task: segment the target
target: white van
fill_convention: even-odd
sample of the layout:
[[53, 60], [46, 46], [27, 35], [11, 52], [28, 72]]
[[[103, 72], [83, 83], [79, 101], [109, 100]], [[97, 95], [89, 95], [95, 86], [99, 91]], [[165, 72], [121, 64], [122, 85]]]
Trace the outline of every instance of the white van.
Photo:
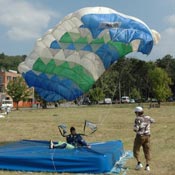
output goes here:
[[127, 96], [122, 96], [121, 99], [121, 103], [130, 103], [130, 98]]
[[1, 108], [2, 109], [7, 109], [5, 108], [10, 107], [12, 110], [13, 106], [13, 100], [7, 99], [9, 100], [4, 99], [3, 101], [2, 99]]
[[104, 104], [112, 104], [112, 99], [110, 98], [105, 98], [104, 100]]

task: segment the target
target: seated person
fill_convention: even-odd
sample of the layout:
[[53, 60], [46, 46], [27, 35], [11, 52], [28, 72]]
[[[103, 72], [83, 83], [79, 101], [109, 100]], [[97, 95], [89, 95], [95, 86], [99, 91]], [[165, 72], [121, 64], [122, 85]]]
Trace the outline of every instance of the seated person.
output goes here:
[[66, 142], [68, 143], [63, 142], [59, 142], [56, 144], [54, 144], [51, 140], [50, 143], [50, 149], [57, 148], [63, 148], [72, 149], [76, 147], [81, 147], [83, 146], [90, 147], [82, 137], [81, 135], [76, 133], [76, 129], [73, 127], [71, 127], [70, 130], [70, 134], [68, 135], [64, 135], [66, 138]]
[[73, 127], [71, 127], [70, 130], [70, 134], [66, 136], [66, 139], [67, 143], [68, 143], [76, 147], [87, 146], [88, 146], [86, 142], [82, 137], [81, 135], [76, 133], [76, 129]]

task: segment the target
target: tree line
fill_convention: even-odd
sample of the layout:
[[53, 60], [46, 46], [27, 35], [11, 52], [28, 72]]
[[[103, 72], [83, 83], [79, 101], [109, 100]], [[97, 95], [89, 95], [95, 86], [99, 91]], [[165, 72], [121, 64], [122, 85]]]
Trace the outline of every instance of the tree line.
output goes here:
[[[91, 89], [86, 95], [90, 97], [91, 101], [97, 102], [107, 97], [116, 100], [116, 99], [120, 100], [122, 96], [128, 96], [137, 100], [145, 101], [150, 98], [155, 98], [159, 101], [165, 101], [169, 97], [175, 95], [175, 59], [171, 55], [167, 55], [160, 59], [153, 61], [147, 61], [141, 60], [134, 58], [124, 58], [126, 57], [120, 59], [103, 74], [97, 81]], [[1, 52], [0, 57], [0, 66], [1, 70], [8, 70], [10, 69], [17, 70], [18, 65], [25, 59], [26, 55], [18, 56], [8, 56]]]
[[142, 102], [151, 99], [155, 98], [159, 101], [165, 101], [171, 96], [173, 97], [175, 94], [175, 59], [171, 55], [167, 55], [161, 59], [157, 59], [156, 61], [145, 61], [134, 58], [123, 58], [118, 60], [110, 69], [106, 71], [96, 83], [90, 91], [88, 95], [93, 101], [98, 101], [105, 97], [112, 98], [113, 100], [117, 99], [120, 100], [122, 96], [128, 96]]
[[26, 55], [19, 56], [21, 55], [14, 56], [10, 56], [6, 55], [3, 53], [1, 53], [0, 56], [0, 70], [3, 71], [13, 70], [17, 71], [17, 68], [19, 64], [20, 63], [25, 60], [26, 56]]

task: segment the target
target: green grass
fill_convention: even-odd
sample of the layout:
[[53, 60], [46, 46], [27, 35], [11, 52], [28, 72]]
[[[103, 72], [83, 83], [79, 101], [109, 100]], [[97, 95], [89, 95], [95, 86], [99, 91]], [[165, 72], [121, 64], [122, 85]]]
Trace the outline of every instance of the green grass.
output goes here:
[[[0, 143], [1, 145], [5, 143], [12, 142], [24, 139], [51, 140], [60, 140], [64, 141], [64, 138], [60, 136], [57, 126], [62, 123], [66, 124], [68, 127], [75, 126], [78, 132], [83, 132], [84, 120], [86, 119], [97, 124], [98, 130], [92, 136], [84, 138], [89, 142], [113, 140], [122, 140], [124, 145], [124, 150], [132, 150], [135, 134], [133, 131], [133, 124], [135, 116], [133, 112], [135, 105], [109, 105], [105, 106], [99, 106], [77, 107], [63, 107], [52, 109], [25, 110], [13, 111], [5, 118], [0, 118], [0, 124], [1, 128], [0, 135]], [[152, 148], [151, 155], [152, 153], [151, 172], [149, 173], [144, 170], [138, 171], [134, 170], [136, 162], [134, 158], [129, 160], [126, 165], [128, 168], [127, 175], [142, 175], [146, 174], [155, 175], [173, 175], [175, 171], [174, 159], [175, 155], [175, 106], [170, 104], [166, 105], [163, 105], [159, 108], [153, 108], [149, 109], [148, 106], [144, 106], [145, 114], [149, 115], [155, 119], [156, 123], [152, 125], [151, 129], [152, 133], [151, 140]], [[6, 175], [29, 174], [22, 172], [18, 172], [0, 171], [0, 174]], [[31, 173], [35, 175], [49, 175], [55, 173]], [[143, 163], [145, 163], [142, 150], [141, 152]]]

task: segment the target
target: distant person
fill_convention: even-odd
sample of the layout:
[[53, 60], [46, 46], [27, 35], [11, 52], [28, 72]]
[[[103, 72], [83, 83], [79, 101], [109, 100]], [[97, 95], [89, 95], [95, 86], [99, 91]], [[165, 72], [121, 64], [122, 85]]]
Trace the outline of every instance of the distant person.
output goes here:
[[[76, 131], [77, 130], [73, 127], [71, 127], [70, 130], [70, 134], [68, 135], [64, 135], [66, 138], [66, 142], [68, 143], [62, 142], [60, 143], [62, 143], [61, 145], [58, 141], [58, 144], [54, 144], [51, 140], [50, 142], [50, 146], [51, 150], [53, 148], [67, 148], [72, 149], [77, 147], [81, 147], [85, 146], [86, 147], [90, 147], [82, 137], [81, 134], [77, 134]], [[65, 145], [62, 145], [63, 144]]]
[[11, 109], [8, 105], [6, 108], [6, 112], [7, 116], [11, 111]]
[[133, 148], [134, 157], [135, 157], [137, 161], [136, 170], [138, 170], [142, 168], [143, 166], [142, 164], [139, 156], [140, 152], [140, 147], [143, 147], [144, 157], [145, 155], [146, 163], [145, 170], [150, 171], [150, 165], [149, 167], [150, 157], [150, 134], [151, 136], [150, 129], [150, 124], [153, 123], [154, 123], [154, 119], [153, 119], [149, 116], [144, 115], [144, 112], [142, 107], [138, 106], [137, 108], [136, 106], [134, 113], [135, 111], [136, 116], [134, 126], [134, 130], [136, 133], [136, 135]]

